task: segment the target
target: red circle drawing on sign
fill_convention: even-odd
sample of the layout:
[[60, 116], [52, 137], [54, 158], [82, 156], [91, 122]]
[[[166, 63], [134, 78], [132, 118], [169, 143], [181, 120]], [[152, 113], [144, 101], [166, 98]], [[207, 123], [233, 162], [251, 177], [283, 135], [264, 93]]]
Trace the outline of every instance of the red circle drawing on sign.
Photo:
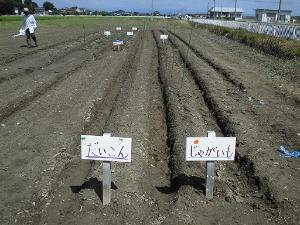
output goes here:
[[195, 144], [199, 144], [200, 142], [198, 139], [194, 140], [193, 144], [194, 143]]

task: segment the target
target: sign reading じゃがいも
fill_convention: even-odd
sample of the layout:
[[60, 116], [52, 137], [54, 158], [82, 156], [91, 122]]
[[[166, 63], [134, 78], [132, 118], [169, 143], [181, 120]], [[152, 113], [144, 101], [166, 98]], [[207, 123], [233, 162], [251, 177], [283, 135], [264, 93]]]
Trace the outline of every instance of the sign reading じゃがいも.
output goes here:
[[236, 137], [188, 137], [186, 140], [186, 161], [230, 161], [234, 160], [235, 155], [236, 141]]
[[130, 138], [108, 137], [104, 136], [100, 136], [82, 135], [81, 138], [81, 159], [93, 160], [106, 161], [127, 162], [131, 162], [131, 151], [132, 139]]

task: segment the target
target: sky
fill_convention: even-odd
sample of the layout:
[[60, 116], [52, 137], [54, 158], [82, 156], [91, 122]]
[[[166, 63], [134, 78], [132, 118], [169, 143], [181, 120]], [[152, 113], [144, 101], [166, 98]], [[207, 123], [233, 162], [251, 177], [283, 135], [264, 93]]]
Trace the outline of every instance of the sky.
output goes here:
[[[122, 10], [131, 11], [150, 12], [151, 8], [152, 0], [47, 0], [54, 4], [56, 8], [60, 8], [76, 6], [93, 10], [101, 10], [110, 11], [122, 9]], [[203, 13], [207, 12], [208, 3], [211, 8], [213, 5], [213, 0], [153, 0], [154, 5], [154, 9], [163, 13], [192, 13], [199, 12]], [[245, 15], [254, 15], [255, 12], [254, 9], [259, 8], [278, 9], [279, 0], [237, 0], [237, 8], [243, 8], [245, 12]], [[282, 0], [282, 9], [288, 9], [293, 10], [292, 15], [296, 15], [300, 16], [300, 0]], [[216, 0], [216, 7], [234, 7], [235, 0]], [[41, 6], [45, 0], [33, 0]]]

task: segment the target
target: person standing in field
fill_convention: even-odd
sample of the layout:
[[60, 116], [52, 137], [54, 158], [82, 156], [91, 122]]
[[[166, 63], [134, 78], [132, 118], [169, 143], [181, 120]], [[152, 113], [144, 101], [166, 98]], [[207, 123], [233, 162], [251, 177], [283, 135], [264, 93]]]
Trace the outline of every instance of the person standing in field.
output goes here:
[[[25, 31], [27, 46], [28, 48], [37, 47], [38, 47], [37, 42], [37, 40], [34, 32], [37, 27], [36, 21], [33, 15], [31, 14], [30, 13], [28, 8], [24, 8], [24, 12], [23, 21], [22, 29]], [[36, 45], [31, 45], [31, 37], [35, 44]]]

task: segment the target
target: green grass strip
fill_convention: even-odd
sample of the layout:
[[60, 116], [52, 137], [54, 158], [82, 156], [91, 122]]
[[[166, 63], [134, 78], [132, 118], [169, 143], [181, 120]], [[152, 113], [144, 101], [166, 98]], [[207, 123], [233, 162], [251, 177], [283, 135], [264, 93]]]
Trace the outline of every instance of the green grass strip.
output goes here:
[[205, 28], [209, 31], [218, 35], [226, 36], [228, 38], [235, 40], [262, 51], [268, 54], [273, 55], [277, 57], [289, 59], [300, 59], [300, 41], [293, 40], [284, 38], [279, 38], [270, 36], [263, 34], [253, 33], [245, 30], [239, 29], [234, 29], [223, 27], [211, 25], [201, 25], [197, 24], [197, 27]]

